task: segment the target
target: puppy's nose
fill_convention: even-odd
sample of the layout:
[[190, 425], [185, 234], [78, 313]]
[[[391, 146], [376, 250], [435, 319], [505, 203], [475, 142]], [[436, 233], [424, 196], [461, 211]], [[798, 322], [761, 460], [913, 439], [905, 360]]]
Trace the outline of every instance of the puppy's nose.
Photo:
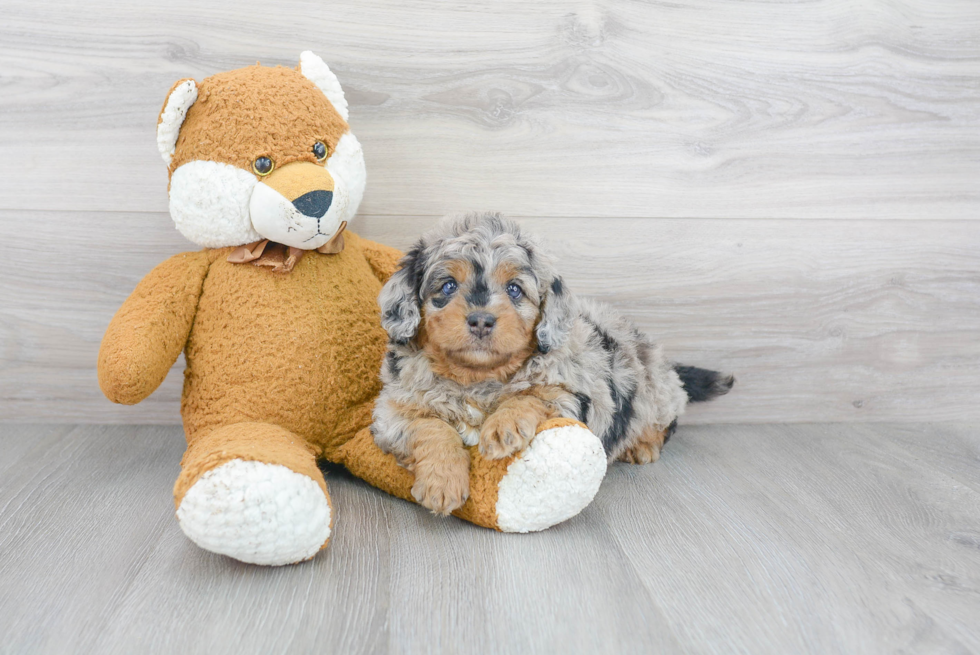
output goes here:
[[479, 338], [487, 337], [492, 331], [495, 324], [495, 316], [485, 312], [474, 312], [467, 316], [467, 323], [469, 327], [469, 331], [475, 336]]
[[322, 217], [328, 210], [332, 202], [333, 193], [331, 191], [315, 190], [306, 193], [292, 201], [297, 210], [307, 216], [318, 218]]

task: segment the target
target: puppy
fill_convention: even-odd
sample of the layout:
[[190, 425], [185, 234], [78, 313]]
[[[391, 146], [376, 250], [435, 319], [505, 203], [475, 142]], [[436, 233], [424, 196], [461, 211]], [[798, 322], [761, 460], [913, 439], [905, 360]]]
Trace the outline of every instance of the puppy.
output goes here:
[[494, 459], [509, 456], [527, 447], [539, 423], [554, 416], [580, 419], [600, 438], [610, 461], [618, 460], [641, 464], [656, 461], [687, 402], [705, 400], [728, 392], [735, 379], [713, 371], [673, 365], [645, 335], [607, 306], [571, 295], [548, 257], [515, 224], [494, 214], [472, 214], [450, 219], [420, 239], [379, 294], [383, 325], [391, 338], [382, 369], [383, 389], [375, 406], [372, 429], [376, 443], [416, 475], [412, 495], [422, 505], [443, 516], [462, 505], [468, 497], [469, 455], [465, 447], [477, 445], [484, 456]]

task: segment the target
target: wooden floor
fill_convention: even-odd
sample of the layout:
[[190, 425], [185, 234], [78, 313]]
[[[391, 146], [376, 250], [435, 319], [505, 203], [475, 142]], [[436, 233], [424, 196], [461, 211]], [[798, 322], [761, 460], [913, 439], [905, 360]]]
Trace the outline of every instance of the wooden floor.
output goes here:
[[980, 429], [972, 425], [834, 425], [682, 426], [658, 465], [613, 467], [595, 502], [577, 518], [535, 535], [506, 535], [435, 517], [375, 490], [338, 469], [327, 472], [338, 520], [330, 548], [308, 563], [278, 569], [249, 566], [198, 549], [182, 535], [173, 516], [171, 489], [183, 447], [182, 432], [173, 426], [0, 426], [0, 653], [195, 653], [636, 652], [775, 653], [980, 652]]

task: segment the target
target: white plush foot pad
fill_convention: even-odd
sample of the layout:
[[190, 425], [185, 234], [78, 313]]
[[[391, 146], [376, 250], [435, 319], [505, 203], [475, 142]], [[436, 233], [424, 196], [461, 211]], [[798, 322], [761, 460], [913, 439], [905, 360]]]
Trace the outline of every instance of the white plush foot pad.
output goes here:
[[177, 517], [181, 528], [190, 539], [204, 549], [229, 556], [244, 562], [266, 565], [281, 565], [302, 561], [313, 557], [329, 537], [331, 512], [327, 498], [315, 480], [279, 465], [235, 459], [206, 473], [188, 490], [177, 510]]
[[506, 474], [500, 483], [496, 508], [499, 528], [505, 532], [528, 532], [542, 530], [575, 516], [592, 501], [606, 473], [607, 459], [600, 440], [590, 431], [580, 426], [574, 425], [544, 430], [536, 436], [520, 458], [511, 463]]

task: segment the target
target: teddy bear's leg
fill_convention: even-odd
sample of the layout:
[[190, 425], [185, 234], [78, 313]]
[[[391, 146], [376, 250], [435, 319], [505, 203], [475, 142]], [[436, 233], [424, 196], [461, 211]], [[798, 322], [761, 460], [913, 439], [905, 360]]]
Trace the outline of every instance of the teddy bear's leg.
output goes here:
[[328, 543], [332, 526], [332, 510], [323, 476], [317, 467], [313, 452], [302, 438], [281, 427], [264, 423], [239, 423], [221, 427], [191, 438], [182, 462], [182, 471], [175, 485], [174, 495], [180, 527], [189, 538], [202, 548], [253, 564], [280, 565], [310, 559]]
[[[569, 419], [551, 419], [538, 426], [536, 436], [526, 449], [509, 458], [490, 460], [483, 457], [475, 446], [469, 449], [471, 457], [469, 499], [454, 515], [476, 524], [506, 532], [528, 532], [542, 530], [575, 516], [592, 501], [606, 472], [606, 456], [600, 440], [580, 422]], [[339, 460], [355, 475], [384, 491], [414, 503], [411, 491], [414, 481], [412, 473], [400, 466], [392, 455], [383, 452], [376, 445], [368, 429], [363, 429], [340, 449]]]

